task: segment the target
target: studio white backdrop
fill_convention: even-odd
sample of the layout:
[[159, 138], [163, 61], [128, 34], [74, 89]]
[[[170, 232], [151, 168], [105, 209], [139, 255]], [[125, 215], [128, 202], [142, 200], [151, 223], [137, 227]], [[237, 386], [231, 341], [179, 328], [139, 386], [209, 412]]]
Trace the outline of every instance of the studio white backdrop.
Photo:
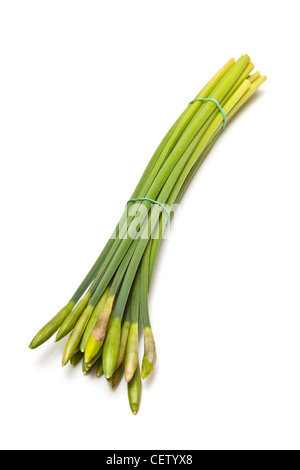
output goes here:
[[[300, 355], [300, 223], [299, 219], [300, 177], [298, 84], [300, 75], [299, 52], [298, 1], [252, 1], [248, 5], [236, 0], [205, 2], [191, 0], [137, 1], [1, 1], [0, 6], [0, 72], [1, 326], [1, 347], [2, 351], [0, 447], [6, 449], [299, 449], [300, 393], [299, 361]], [[60, 367], [63, 344], [47, 344], [33, 352], [27, 348], [35, 332], [66, 303], [105, 244], [150, 157], [167, 130], [198, 91], [228, 59], [249, 53], [257, 69], [269, 76], [261, 91], [226, 129], [198, 173], [185, 196], [170, 240], [163, 243], [150, 295], [151, 316], [157, 344], [158, 364], [153, 376], [144, 383], [141, 410], [135, 418], [129, 410], [125, 383], [113, 394], [104, 378], [83, 377], [80, 370]]]

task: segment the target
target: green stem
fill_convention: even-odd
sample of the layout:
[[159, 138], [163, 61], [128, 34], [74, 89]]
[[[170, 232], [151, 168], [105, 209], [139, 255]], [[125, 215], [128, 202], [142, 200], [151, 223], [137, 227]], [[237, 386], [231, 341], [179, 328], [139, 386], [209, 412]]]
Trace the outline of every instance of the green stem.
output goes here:
[[[151, 171], [146, 172], [147, 180], [145, 174], [142, 178], [146, 181], [143, 185], [141, 192], [146, 192], [146, 187], [150, 188], [145, 196], [142, 193], [141, 197], [146, 197], [154, 199], [163, 186], [166, 176], [177, 162], [185, 148], [189, 145], [199, 130], [216, 110], [214, 104], [209, 102], [205, 104], [195, 102], [192, 106], [188, 107], [182, 118], [179, 121], [165, 147], [157, 160], [155, 155], [156, 162]], [[249, 59], [247, 55], [229, 67], [225, 68], [226, 72], [223, 76], [223, 70], [221, 75], [214, 79], [210, 85], [205, 88], [205, 92], [210, 91], [211, 97], [220, 101], [224, 98], [249, 63]], [[96, 303], [110, 281], [117, 267], [130, 245], [131, 240], [121, 240], [118, 238], [113, 243], [101, 267], [101, 274], [106, 270], [103, 281], [97, 289], [93, 297]], [[128, 223], [122, 225], [120, 232], [120, 238], [124, 233], [124, 227], [128, 228]], [[135, 197], [138, 192], [134, 192]], [[121, 220], [125, 218], [124, 214]], [[148, 203], [148, 211], [150, 206]]]

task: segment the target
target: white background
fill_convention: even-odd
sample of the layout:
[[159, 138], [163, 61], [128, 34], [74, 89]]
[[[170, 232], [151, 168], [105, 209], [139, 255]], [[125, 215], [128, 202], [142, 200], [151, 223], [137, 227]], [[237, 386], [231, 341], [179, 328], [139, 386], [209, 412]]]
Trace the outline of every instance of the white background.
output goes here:
[[[299, 14], [297, 1], [184, 1], [23, 1], [3, 0], [0, 5], [0, 35], [1, 281], [1, 346], [2, 350], [0, 444], [3, 449], [300, 449], [300, 316], [300, 231], [299, 212], [300, 192], [299, 117]], [[145, 384], [140, 412], [135, 418], [129, 410], [125, 382], [113, 394], [104, 379], [82, 376], [80, 369], [60, 368], [63, 345], [51, 342], [34, 352], [27, 347], [35, 332], [67, 302], [107, 240], [143, 170], [162, 137], [189, 102], [219, 68], [232, 56], [236, 58], [247, 52], [261, 72], [269, 76], [261, 91], [226, 129], [192, 183], [184, 199], [171, 239], [163, 244], [151, 291], [150, 305], [158, 352], [158, 368]]]

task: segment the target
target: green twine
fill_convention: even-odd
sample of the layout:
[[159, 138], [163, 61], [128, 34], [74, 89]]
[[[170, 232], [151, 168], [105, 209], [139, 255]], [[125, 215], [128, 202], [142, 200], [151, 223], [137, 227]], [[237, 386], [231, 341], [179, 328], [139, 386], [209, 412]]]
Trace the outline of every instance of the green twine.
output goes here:
[[192, 104], [197, 101], [205, 101], [214, 102], [219, 109], [223, 116], [224, 124], [222, 129], [224, 129], [226, 127], [227, 121], [226, 115], [223, 109], [218, 101], [212, 98], [198, 98], [194, 100], [189, 104]]
[[148, 201], [154, 204], [156, 204], [160, 206], [164, 210], [168, 217], [168, 223], [170, 223], [171, 217], [170, 213], [164, 204], [163, 204], [158, 201], [148, 198], [133, 198], [135, 199], [131, 199], [127, 202], [126, 207], [127, 207], [129, 203], [133, 202], [142, 201]]

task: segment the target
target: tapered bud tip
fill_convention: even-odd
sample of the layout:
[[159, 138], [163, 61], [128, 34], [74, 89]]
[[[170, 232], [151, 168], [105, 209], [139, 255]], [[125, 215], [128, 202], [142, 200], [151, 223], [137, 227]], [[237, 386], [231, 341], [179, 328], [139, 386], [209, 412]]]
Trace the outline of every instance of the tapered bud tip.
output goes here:
[[29, 349], [33, 350], [37, 348], [42, 344], [39, 340], [39, 334], [35, 336], [31, 342], [29, 346]]
[[88, 340], [85, 351], [85, 362], [90, 362], [99, 352], [101, 348], [102, 344], [102, 342], [96, 341], [92, 335], [93, 334], [91, 334]]
[[96, 374], [98, 378], [102, 377], [103, 373], [103, 368], [102, 357], [99, 361], [98, 365], [97, 366]]
[[38, 348], [42, 343], [40, 343], [39, 338], [36, 336], [31, 342], [29, 346], [29, 349], [33, 350]]
[[74, 349], [73, 351], [71, 347], [70, 349], [69, 340], [66, 345], [63, 353], [62, 362], [62, 366], [64, 367], [69, 362], [71, 358], [74, 353]]
[[116, 365], [119, 353], [121, 334], [121, 320], [117, 316], [112, 322], [108, 332], [104, 346], [103, 353], [103, 367], [106, 378], [111, 378], [115, 370]]
[[124, 362], [119, 366], [121, 367], [117, 368], [112, 377], [111, 383], [112, 389], [113, 390], [115, 390], [117, 388], [121, 381], [124, 374]]
[[104, 371], [104, 374], [107, 380], [110, 380], [112, 378], [114, 371], [113, 369], [112, 371], [112, 367], [110, 371], [105, 373]]
[[29, 347], [31, 349], [35, 349], [40, 346], [52, 337], [57, 331], [66, 318], [72, 310], [74, 306], [74, 302], [70, 301], [64, 308], [60, 310], [58, 314], [49, 321], [37, 334], [32, 341]]
[[137, 383], [134, 388], [136, 389], [132, 391], [129, 396], [129, 402], [130, 408], [133, 414], [136, 415], [138, 412], [140, 407], [141, 395], [141, 386], [139, 383], [138, 386], [137, 387]]
[[141, 375], [143, 380], [147, 378], [152, 372], [153, 371], [153, 367], [152, 363], [148, 360], [148, 358], [144, 356], [143, 358], [142, 367]]
[[155, 366], [157, 357], [156, 354], [156, 348], [153, 333], [151, 328], [149, 327], [148, 327], [144, 329], [144, 356], [142, 366], [142, 372], [141, 374], [143, 379], [144, 379], [150, 375], [153, 370]]
[[61, 330], [59, 330], [57, 334], [54, 342], [57, 343], [64, 337], [61, 333]]
[[112, 390], [115, 391], [117, 389], [120, 382], [117, 382], [113, 381], [113, 377], [111, 381]]
[[130, 402], [130, 406], [131, 410], [134, 415], [138, 415], [137, 414], [139, 410], [140, 404], [138, 401], [138, 403], [134, 403]]
[[63, 354], [62, 363], [62, 367], [65, 367], [67, 365], [73, 354], [73, 352], [68, 346], [68, 342], [65, 347], [64, 353]]
[[131, 381], [128, 385], [128, 395], [130, 407], [133, 413], [136, 414], [138, 411], [140, 406], [142, 387], [140, 370], [139, 363], [133, 377]]
[[82, 355], [83, 356], [81, 352], [80, 351], [76, 351], [78, 352], [75, 352], [72, 356], [70, 360], [70, 364], [74, 367], [77, 366], [82, 359]]
[[133, 323], [130, 328], [126, 352], [125, 363], [125, 379], [128, 384], [131, 381], [136, 370], [138, 363], [138, 323]]
[[128, 384], [132, 379], [135, 371], [130, 370], [126, 370], [125, 373], [125, 380]]

